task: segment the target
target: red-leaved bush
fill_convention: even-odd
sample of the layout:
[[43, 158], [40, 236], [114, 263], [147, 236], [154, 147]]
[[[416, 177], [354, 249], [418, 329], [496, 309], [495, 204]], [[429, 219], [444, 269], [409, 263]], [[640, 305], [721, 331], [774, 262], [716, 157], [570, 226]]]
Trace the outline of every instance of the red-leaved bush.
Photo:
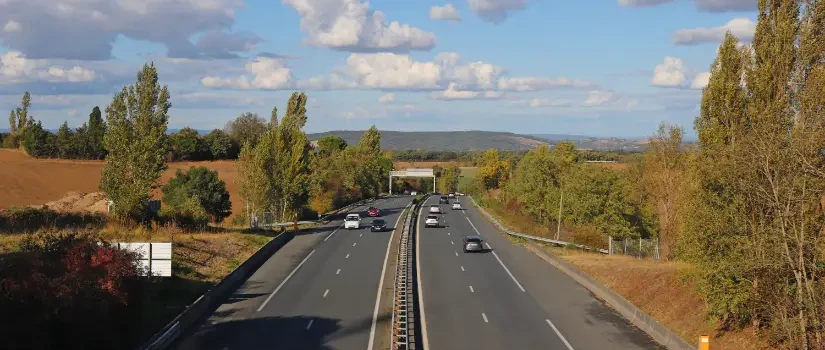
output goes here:
[[3, 349], [114, 349], [123, 348], [132, 336], [129, 331], [130, 322], [136, 314], [136, 305], [143, 291], [145, 282], [138, 274], [134, 254], [99, 244], [92, 236], [73, 233], [39, 233], [21, 243], [22, 252], [0, 256], [0, 327], [5, 335], [1, 340]]

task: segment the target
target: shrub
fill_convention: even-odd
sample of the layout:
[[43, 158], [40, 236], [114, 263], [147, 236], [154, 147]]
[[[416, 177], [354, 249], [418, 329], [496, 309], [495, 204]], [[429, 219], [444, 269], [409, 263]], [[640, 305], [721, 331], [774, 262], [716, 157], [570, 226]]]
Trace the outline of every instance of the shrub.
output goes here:
[[175, 205], [164, 206], [159, 213], [160, 218], [164, 223], [173, 224], [181, 228], [196, 230], [203, 229], [208, 225], [209, 217], [206, 211], [201, 205], [195, 197], [190, 197], [184, 201]]
[[73, 213], [59, 212], [46, 208], [41, 209], [28, 207], [12, 207], [7, 210], [0, 213], [0, 227], [3, 233], [11, 233], [32, 232], [46, 228], [66, 229], [73, 228], [102, 228], [106, 223], [108, 218], [105, 214], [87, 213]]
[[[197, 213], [192, 206], [196, 203], [204, 210], [209, 220], [219, 223], [231, 214], [231, 207], [230, 196], [226, 188], [225, 182], [219, 179], [217, 171], [212, 171], [205, 167], [192, 167], [187, 171], [178, 170], [175, 177], [171, 179], [167, 185], [163, 187], [163, 201], [169, 206], [178, 209], [171, 212], [187, 213]], [[189, 202], [193, 197], [195, 202]]]
[[0, 328], [4, 330], [3, 349], [102, 349], [123, 348], [132, 331], [131, 323], [122, 320], [135, 319], [145, 283], [139, 276], [134, 254], [102, 245], [91, 235], [71, 232], [41, 232], [25, 238], [21, 244], [22, 252], [0, 260], [0, 269], [3, 273], [0, 279], [0, 308], [4, 315], [15, 315], [0, 318]]

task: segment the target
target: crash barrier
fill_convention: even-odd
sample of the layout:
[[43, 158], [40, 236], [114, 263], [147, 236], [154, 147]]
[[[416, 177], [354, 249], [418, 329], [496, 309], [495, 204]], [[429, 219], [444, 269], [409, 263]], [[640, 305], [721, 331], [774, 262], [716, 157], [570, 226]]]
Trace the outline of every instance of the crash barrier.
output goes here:
[[407, 211], [400, 239], [394, 282], [394, 290], [391, 331], [391, 350], [415, 350], [415, 317], [414, 306], [415, 298], [413, 294], [415, 289], [413, 273], [414, 244], [411, 240], [412, 233], [415, 228], [416, 217], [422, 203], [426, 202], [426, 197], [413, 205], [411, 210]]
[[[333, 211], [321, 217], [317, 220], [306, 220], [294, 222], [282, 222], [278, 223], [272, 222], [275, 215], [271, 212], [267, 212], [261, 213], [261, 219], [259, 220], [255, 216], [250, 223], [250, 228], [268, 228], [281, 227], [293, 225], [298, 225], [320, 223], [327, 222], [330, 217], [347, 211], [375, 200], [373, 197], [369, 199], [365, 199], [348, 205], [342, 208]], [[380, 198], [384, 198], [383, 194]]]
[[469, 196], [472, 202], [481, 213], [501, 231], [506, 233], [509, 235], [542, 242], [549, 243], [554, 245], [568, 247], [566, 246], [571, 246], [590, 251], [596, 251], [603, 254], [609, 254], [609, 250], [595, 248], [579, 244], [541, 237], [533, 236], [513, 231], [508, 229], [479, 205], [475, 201], [472, 196]]
[[183, 311], [146, 342], [137, 349], [142, 350], [154, 350], [167, 349], [182, 335], [196, 328], [204, 320], [255, 271], [271, 256], [292, 239], [295, 234], [294, 230], [280, 234], [262, 247], [233, 271], [205, 293]]

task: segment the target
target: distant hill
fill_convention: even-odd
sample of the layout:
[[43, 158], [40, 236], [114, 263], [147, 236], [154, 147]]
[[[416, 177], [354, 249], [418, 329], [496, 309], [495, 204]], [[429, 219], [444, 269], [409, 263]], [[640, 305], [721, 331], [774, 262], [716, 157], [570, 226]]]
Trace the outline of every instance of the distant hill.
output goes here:
[[575, 135], [553, 134], [535, 134], [531, 136], [546, 140], [552, 144], [564, 141], [569, 141], [575, 143], [578, 149], [584, 149], [606, 151], [627, 151], [631, 152], [638, 151], [643, 151], [649, 142], [647, 139], [630, 139], [611, 137], [602, 137], [604, 138]]
[[[409, 150], [413, 149], [428, 150], [471, 151], [484, 150], [493, 148], [503, 150], [526, 150], [533, 149], [542, 144], [549, 144], [548, 141], [534, 136], [503, 132], [477, 131], [414, 132], [413, 132], [381, 131], [381, 149], [400, 150]], [[330, 131], [328, 132], [309, 134], [310, 140], [317, 140], [323, 137], [332, 135], [341, 137], [349, 144], [357, 144], [364, 131]]]

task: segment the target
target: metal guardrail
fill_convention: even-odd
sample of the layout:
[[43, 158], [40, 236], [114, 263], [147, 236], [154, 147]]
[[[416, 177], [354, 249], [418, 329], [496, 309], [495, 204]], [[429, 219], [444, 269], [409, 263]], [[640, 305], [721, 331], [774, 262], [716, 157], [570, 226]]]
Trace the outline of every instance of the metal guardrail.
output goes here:
[[[305, 220], [296, 222], [298, 225], [307, 224], [321, 223], [327, 220], [330, 216], [339, 214], [339, 213], [347, 211], [375, 200], [374, 198], [369, 198], [348, 205], [342, 208], [340, 208], [328, 214], [323, 216], [317, 220]], [[279, 222], [281, 223], [258, 224], [257, 226], [262, 228], [281, 227], [293, 225], [296, 223], [294, 222]], [[266, 212], [261, 215], [268, 213]]]
[[400, 238], [397, 266], [396, 264], [391, 332], [391, 350], [415, 350], [415, 344], [414, 329], [415, 325], [414, 304], [414, 284], [413, 271], [414, 243], [409, 241], [415, 226], [415, 218], [417, 213], [425, 199], [413, 205], [407, 212]]
[[472, 196], [468, 196], [479, 211], [485, 216], [500, 230], [510, 235], [527, 239], [539, 241], [560, 246], [571, 246], [590, 251], [597, 251], [603, 254], [609, 254], [609, 251], [605, 249], [600, 249], [574, 243], [529, 235], [513, 231], [508, 229], [479, 205], [475, 201]]

